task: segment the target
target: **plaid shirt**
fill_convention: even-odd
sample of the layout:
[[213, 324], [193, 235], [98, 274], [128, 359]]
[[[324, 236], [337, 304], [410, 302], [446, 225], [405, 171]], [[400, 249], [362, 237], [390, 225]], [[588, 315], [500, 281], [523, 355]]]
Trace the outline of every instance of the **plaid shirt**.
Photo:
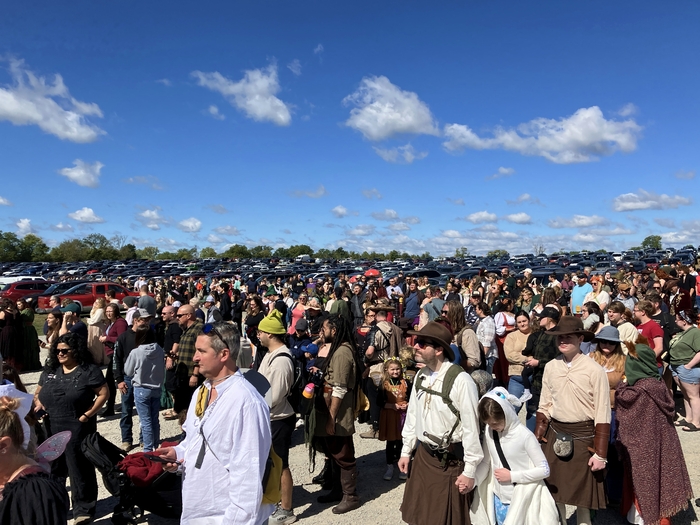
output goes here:
[[178, 359], [180, 363], [186, 365], [188, 370], [188, 375], [194, 375], [194, 365], [193, 358], [195, 351], [195, 346], [196, 338], [202, 333], [203, 323], [198, 319], [194, 324], [182, 332], [178, 348]]

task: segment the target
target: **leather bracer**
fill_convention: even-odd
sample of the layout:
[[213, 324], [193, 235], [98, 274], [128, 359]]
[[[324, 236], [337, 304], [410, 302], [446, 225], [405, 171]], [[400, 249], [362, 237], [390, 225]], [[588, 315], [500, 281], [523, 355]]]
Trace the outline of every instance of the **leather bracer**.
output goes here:
[[601, 423], [600, 424], [596, 424], [595, 429], [594, 444], [595, 454], [600, 458], [605, 460], [607, 457], [610, 434], [610, 429], [611, 425], [609, 423], [605, 424]]
[[540, 412], [536, 412], [536, 425], [534, 434], [538, 442], [547, 442], [544, 437], [548, 429], [549, 425], [549, 420], [546, 415]]

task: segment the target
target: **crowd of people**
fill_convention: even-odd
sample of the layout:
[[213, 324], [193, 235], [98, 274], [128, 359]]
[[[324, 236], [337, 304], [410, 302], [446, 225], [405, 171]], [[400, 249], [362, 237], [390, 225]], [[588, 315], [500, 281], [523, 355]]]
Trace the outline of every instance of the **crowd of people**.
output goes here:
[[[444, 287], [400, 273], [386, 281], [376, 272], [316, 280], [240, 277], [225, 279], [168, 278], [155, 282], [142, 278], [125, 284], [139, 292], [139, 297], [101, 297], [83, 322], [78, 305], [54, 297], [44, 330], [49, 351], [30, 412], [22, 413], [12, 395], [0, 398], [0, 441], [12, 455], [30, 457], [40, 435], [70, 430], [71, 438], [62, 457], [40, 476], [43, 489], [62, 501], [56, 483], [69, 478], [75, 524], [93, 520], [98, 491], [95, 472], [81, 451], [80, 442], [96, 431], [97, 417], [113, 417], [119, 390], [121, 446], [127, 452], [139, 447], [166, 462], [163, 469], [183, 473], [182, 522], [291, 524], [296, 521], [289, 457], [293, 432], [303, 432], [312, 462], [318, 457], [324, 466], [314, 479], [325, 491], [317, 500], [342, 515], [361, 506], [354, 436], [357, 421], [370, 425], [359, 437], [386, 442], [384, 480], [406, 480], [401, 515], [411, 525], [557, 523], [565, 516], [565, 504], [576, 506], [577, 524], [590, 523], [595, 511], [614, 505], [633, 523], [663, 523], [686, 506], [692, 492], [675, 426], [686, 432], [700, 431], [700, 334], [697, 311], [700, 279], [695, 271], [683, 266], [665, 266], [654, 272], [593, 275], [591, 269], [538, 283], [527, 270], [521, 275], [482, 272], [467, 281], [449, 277]], [[29, 305], [0, 303], [0, 347], [8, 374], [38, 368], [39, 345]], [[161, 409], [163, 417], [182, 421], [185, 438], [178, 445], [159, 448]], [[16, 474], [0, 467], [0, 496], [18, 481]], [[674, 389], [684, 398], [681, 414], [675, 413]], [[139, 416], [140, 439], [133, 436], [133, 408]], [[16, 462], [32, 475], [31, 459]], [[660, 436], [664, 446], [647, 449]], [[26, 416], [32, 427], [18, 426]], [[0, 516], [9, 503], [0, 500]], [[518, 415], [524, 407], [525, 426]]]

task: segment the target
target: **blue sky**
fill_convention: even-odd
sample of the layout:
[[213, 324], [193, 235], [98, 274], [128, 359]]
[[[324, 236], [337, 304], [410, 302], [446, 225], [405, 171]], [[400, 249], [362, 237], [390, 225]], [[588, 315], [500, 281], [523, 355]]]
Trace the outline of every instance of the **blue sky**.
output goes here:
[[90, 233], [122, 234], [139, 247], [153, 244], [163, 249], [211, 246], [220, 251], [234, 243], [277, 246], [306, 243], [316, 247], [447, 254], [464, 245], [474, 254], [502, 248], [514, 253], [586, 248], [626, 249], [657, 233], [667, 245], [700, 244], [700, 221], [694, 210], [698, 200], [699, 34], [700, 5], [688, 1], [664, 5], [657, 2], [526, 2], [262, 2], [143, 2], [49, 4], [26, 1], [5, 7], [0, 23], [0, 230], [39, 234], [51, 244]]

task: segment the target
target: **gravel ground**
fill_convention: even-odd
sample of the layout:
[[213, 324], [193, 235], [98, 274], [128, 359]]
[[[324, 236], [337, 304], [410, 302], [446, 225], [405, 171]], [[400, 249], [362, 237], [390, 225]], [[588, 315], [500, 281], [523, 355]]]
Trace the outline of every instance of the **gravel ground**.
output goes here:
[[[359, 470], [358, 491], [363, 503], [362, 507], [341, 517], [331, 513], [332, 505], [321, 505], [315, 501], [320, 492], [320, 486], [311, 484], [312, 473], [308, 471], [308, 455], [303, 443], [303, 428], [297, 429], [293, 436], [293, 447], [290, 453], [290, 466], [295, 484], [293, 498], [295, 510], [299, 522], [311, 525], [327, 525], [361, 523], [367, 524], [398, 525], [403, 523], [399, 509], [403, 495], [403, 482], [399, 481], [396, 472], [393, 481], [384, 481], [382, 477], [386, 468], [384, 461], [384, 443], [377, 440], [361, 439], [358, 434], [367, 430], [367, 425], [357, 425], [355, 444]], [[700, 453], [698, 449], [700, 434], [679, 432], [692, 483], [696, 496], [700, 497]], [[98, 474], [100, 489], [95, 523], [108, 524], [117, 500], [105, 490]], [[109, 440], [120, 445], [119, 414], [111, 418], [98, 418], [98, 431]], [[593, 522], [599, 525], [623, 524], [627, 522], [615, 511], [600, 511]], [[161, 416], [161, 436], [163, 440], [179, 435], [180, 431], [176, 421], [166, 421]], [[694, 508], [690, 509], [674, 517], [673, 525], [683, 525], [698, 522]], [[147, 514], [140, 519], [140, 523], [163, 525], [178, 522]], [[35, 387], [40, 373], [26, 373], [21, 377], [31, 393]], [[138, 437], [139, 427], [138, 417], [134, 410], [134, 435]], [[569, 507], [568, 525], [577, 523], [571, 515], [574, 509]], [[318, 457], [317, 472], [322, 467], [322, 457]], [[142, 450], [137, 448], [133, 452]]]

